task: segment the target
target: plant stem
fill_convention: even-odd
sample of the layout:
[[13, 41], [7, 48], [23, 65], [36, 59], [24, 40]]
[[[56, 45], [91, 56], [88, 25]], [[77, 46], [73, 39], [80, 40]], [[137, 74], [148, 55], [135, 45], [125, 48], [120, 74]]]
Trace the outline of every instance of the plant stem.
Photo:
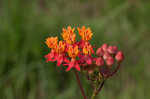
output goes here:
[[105, 81], [104, 80], [96, 92], [96, 95], [100, 92], [104, 85]]
[[79, 76], [76, 70], [74, 70], [75, 75], [77, 80], [78, 86], [79, 84], [80, 90], [81, 92], [83, 97], [85, 98], [83, 99], [87, 99], [83, 88], [80, 81]]
[[94, 90], [93, 95], [92, 93], [91, 99], [94, 99], [96, 95], [96, 90]]
[[118, 63], [118, 65], [116, 69], [109, 75], [107, 76], [109, 77], [115, 75], [113, 74], [117, 74], [115, 73], [119, 70], [120, 66], [120, 63]]
[[96, 87], [91, 97], [91, 99], [95, 99], [96, 95], [98, 95], [98, 94], [101, 90], [103, 86], [105, 81], [103, 81], [98, 89]]

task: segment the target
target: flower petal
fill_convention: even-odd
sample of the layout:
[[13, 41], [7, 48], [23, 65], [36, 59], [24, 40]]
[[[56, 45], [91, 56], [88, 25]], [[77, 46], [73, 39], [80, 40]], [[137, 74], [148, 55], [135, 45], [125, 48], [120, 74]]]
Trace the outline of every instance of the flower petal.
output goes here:
[[75, 68], [79, 71], [80, 71], [80, 67], [78, 63], [76, 63]]
[[76, 62], [72, 60], [69, 64], [68, 69], [67, 67], [66, 71], [70, 71], [73, 67], [75, 63]]
[[63, 56], [61, 55], [60, 54], [57, 58], [57, 66], [60, 66], [62, 64], [63, 60]]

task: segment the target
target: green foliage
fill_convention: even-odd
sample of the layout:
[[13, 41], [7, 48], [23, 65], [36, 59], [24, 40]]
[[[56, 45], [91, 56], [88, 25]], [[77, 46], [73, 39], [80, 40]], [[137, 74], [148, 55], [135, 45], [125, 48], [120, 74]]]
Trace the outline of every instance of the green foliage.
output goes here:
[[[150, 40], [150, 12], [150, 2], [145, 0], [142, 1], [138, 0], [131, 1], [119, 0], [50, 0], [1, 0], [0, 3], [0, 99], [78, 99], [82, 99], [79, 89], [76, 83], [75, 77], [73, 72], [65, 72], [63, 67], [57, 68], [54, 63], [45, 63], [44, 55], [48, 53], [48, 49], [44, 43], [46, 37], [51, 36], [55, 36], [61, 33], [61, 28], [69, 25], [76, 26], [81, 26], [83, 25], [90, 26], [93, 31], [94, 36], [91, 42], [97, 46], [99, 46], [103, 43], [106, 42], [106, 43], [118, 45], [120, 49], [124, 51], [125, 55], [125, 60], [119, 72], [114, 77], [110, 79], [105, 83], [104, 87], [99, 95], [99, 99], [150, 99], [150, 85], [149, 87], [150, 80], [150, 68], [149, 64], [150, 56], [150, 48], [149, 44]], [[87, 94], [91, 95], [91, 90], [84, 77], [81, 74], [81, 78], [83, 83]]]

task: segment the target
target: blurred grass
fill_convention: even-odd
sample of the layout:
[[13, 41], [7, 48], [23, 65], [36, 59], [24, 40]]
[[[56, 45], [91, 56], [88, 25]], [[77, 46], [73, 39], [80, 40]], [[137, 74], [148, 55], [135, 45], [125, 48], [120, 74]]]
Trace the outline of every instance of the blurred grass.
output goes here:
[[[78, 98], [83, 99], [78, 88], [75, 78], [72, 72], [65, 72], [63, 68], [56, 68], [55, 64], [51, 63], [45, 63], [43, 56], [48, 53], [48, 49], [46, 47], [44, 43], [45, 38], [49, 36], [53, 36], [60, 35], [62, 27], [65, 27], [69, 25], [76, 26], [80, 26], [85, 25], [91, 27], [94, 34], [94, 36], [91, 42], [99, 46], [105, 42], [110, 44], [114, 44], [118, 45], [120, 49], [124, 51], [126, 58], [118, 74], [112, 78], [107, 81], [102, 91], [99, 95], [100, 99], [149, 99], [150, 97], [150, 85], [149, 87], [150, 79], [150, 67], [149, 63], [150, 57], [150, 44], [149, 46], [150, 38], [150, 12], [149, 14], [150, 6], [150, 1], [143, 0], [73, 0], [28, 0], [1, 0], [0, 3], [0, 99], [74, 99]], [[86, 92], [90, 96], [90, 90], [88, 85], [86, 81], [83, 81]]]

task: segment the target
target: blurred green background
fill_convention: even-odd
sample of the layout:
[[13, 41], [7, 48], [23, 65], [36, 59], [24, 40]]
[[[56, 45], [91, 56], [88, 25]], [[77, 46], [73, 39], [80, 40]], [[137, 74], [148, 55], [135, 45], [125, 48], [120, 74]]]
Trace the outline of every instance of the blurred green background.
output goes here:
[[[125, 60], [119, 72], [113, 77], [108, 80], [107, 81], [97, 99], [150, 99], [150, 53], [150, 1], [148, 0], [0, 0], [0, 99], [82, 99], [82, 97], [78, 86], [77, 86], [75, 77], [72, 71], [67, 72], [62, 68], [57, 68], [54, 63], [45, 63], [44, 55], [49, 51], [44, 43], [46, 37], [60, 35], [62, 28], [69, 25], [74, 26], [80, 26], [85, 25], [91, 27], [94, 34], [93, 39], [90, 41], [98, 46], [106, 42], [106, 43], [118, 45], [120, 49], [124, 51], [125, 55]], [[80, 75], [87, 95], [91, 96], [91, 89], [88, 83], [82, 75]]]

